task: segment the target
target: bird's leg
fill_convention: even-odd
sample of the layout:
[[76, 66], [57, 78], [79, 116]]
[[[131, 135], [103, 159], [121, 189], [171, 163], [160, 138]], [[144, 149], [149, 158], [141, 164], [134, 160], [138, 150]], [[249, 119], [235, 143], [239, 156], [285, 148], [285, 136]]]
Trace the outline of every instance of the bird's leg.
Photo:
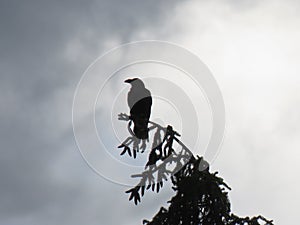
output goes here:
[[146, 148], [146, 140], [144, 140], [146, 139], [142, 140], [142, 143], [140, 147], [141, 151], [142, 154], [145, 150]]
[[140, 139], [139, 139], [135, 137], [132, 139], [134, 139], [133, 146], [133, 151], [139, 152], [139, 149]]

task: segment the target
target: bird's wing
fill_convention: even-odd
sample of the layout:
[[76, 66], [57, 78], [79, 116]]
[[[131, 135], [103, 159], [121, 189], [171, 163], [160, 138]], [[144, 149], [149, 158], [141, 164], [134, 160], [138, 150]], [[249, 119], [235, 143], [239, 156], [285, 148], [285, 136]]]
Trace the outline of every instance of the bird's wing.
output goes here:
[[134, 94], [132, 90], [131, 89], [128, 93], [127, 98], [127, 102], [130, 109], [132, 109], [132, 108], [134, 104]]

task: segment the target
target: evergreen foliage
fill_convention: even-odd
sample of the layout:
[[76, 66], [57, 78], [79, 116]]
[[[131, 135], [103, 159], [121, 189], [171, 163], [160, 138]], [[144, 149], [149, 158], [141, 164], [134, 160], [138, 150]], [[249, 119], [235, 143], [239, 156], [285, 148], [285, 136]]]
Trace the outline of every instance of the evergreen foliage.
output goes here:
[[[153, 126], [149, 130], [156, 130], [152, 144], [152, 149], [149, 154], [148, 161], [145, 166], [145, 172], [131, 176], [135, 178], [140, 178], [140, 182], [134, 187], [125, 192], [130, 194], [129, 200], [133, 200], [135, 204], [139, 203], [146, 190], [150, 190], [159, 192], [162, 187], [164, 182], [170, 178], [176, 195], [169, 201], [170, 205], [168, 209], [162, 207], [151, 221], [146, 220], [142, 221], [144, 225], [264, 225], [273, 225], [273, 221], [266, 219], [262, 216], [240, 218], [232, 213], [228, 196], [228, 192], [230, 188], [221, 178], [217, 176], [217, 172], [213, 173], [209, 172], [209, 164], [200, 156], [195, 157], [191, 152], [178, 138], [180, 135], [170, 126], [164, 128], [154, 122], [148, 121]], [[121, 155], [127, 154], [131, 157], [136, 158], [138, 153], [144, 153], [146, 143], [136, 138], [130, 128], [131, 123], [129, 121], [128, 129], [132, 136], [127, 138], [118, 148], [123, 148]], [[129, 117], [124, 114], [120, 114], [118, 119], [128, 121]], [[175, 142], [182, 147], [180, 152], [175, 152], [174, 145]], [[176, 164], [171, 171], [167, 166], [171, 164]], [[164, 134], [163, 138], [160, 133]]]

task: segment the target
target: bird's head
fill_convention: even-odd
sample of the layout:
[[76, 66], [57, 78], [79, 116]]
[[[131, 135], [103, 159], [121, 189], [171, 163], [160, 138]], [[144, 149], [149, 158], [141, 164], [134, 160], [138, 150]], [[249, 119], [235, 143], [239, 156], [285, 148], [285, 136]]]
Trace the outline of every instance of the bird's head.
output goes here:
[[145, 86], [141, 79], [137, 78], [133, 78], [131, 79], [127, 79], [123, 82], [131, 84], [133, 88], [134, 87], [145, 87]]
[[123, 82], [131, 84], [133, 82], [139, 78], [133, 78], [131, 79], [127, 79]]

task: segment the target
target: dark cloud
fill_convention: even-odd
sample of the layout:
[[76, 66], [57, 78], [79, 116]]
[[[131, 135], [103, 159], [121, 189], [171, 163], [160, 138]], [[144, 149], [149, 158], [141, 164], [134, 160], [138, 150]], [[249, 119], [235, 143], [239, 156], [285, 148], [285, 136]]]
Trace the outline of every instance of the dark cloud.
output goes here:
[[[117, 44], [133, 40], [135, 31], [150, 26], [157, 26], [163, 18], [164, 11], [173, 7], [174, 1], [119, 1], [0, 1], [0, 22], [1, 30], [0, 45], [1, 91], [0, 102], [1, 106], [0, 121], [1, 126], [0, 135], [1, 142], [0, 175], [1, 179], [0, 190], [0, 224], [125, 224], [140, 223], [143, 215], [147, 215], [148, 210], [144, 208], [144, 213], [136, 215], [132, 213], [138, 209], [132, 207], [127, 201], [127, 197], [124, 193], [124, 187], [109, 183], [92, 173], [77, 151], [71, 127], [71, 113], [73, 93], [82, 73], [91, 61], [105, 50], [105, 43], [109, 42], [111, 38], [117, 38]], [[74, 40], [80, 45], [82, 50], [73, 61], [69, 59], [66, 50]], [[120, 211], [116, 217], [112, 211], [113, 208]]]

